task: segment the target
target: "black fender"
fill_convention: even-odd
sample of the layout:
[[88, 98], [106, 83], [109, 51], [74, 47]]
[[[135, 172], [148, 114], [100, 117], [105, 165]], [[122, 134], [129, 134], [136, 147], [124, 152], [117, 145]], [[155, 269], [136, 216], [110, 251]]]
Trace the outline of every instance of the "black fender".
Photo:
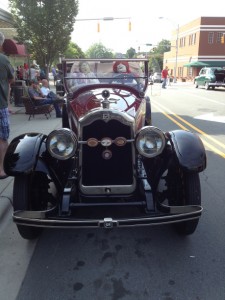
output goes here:
[[201, 172], [206, 168], [206, 152], [203, 144], [201, 140], [198, 135], [189, 131], [181, 130], [174, 130], [176, 131], [167, 132], [166, 135], [170, 142], [173, 150], [176, 154], [179, 163], [182, 168], [186, 171]]
[[9, 145], [4, 159], [4, 168], [6, 173], [10, 176], [15, 176], [22, 173], [29, 174], [34, 170], [36, 165], [38, 161], [39, 153], [43, 142], [46, 138], [46, 135], [38, 133], [27, 133], [19, 136], [13, 139]]

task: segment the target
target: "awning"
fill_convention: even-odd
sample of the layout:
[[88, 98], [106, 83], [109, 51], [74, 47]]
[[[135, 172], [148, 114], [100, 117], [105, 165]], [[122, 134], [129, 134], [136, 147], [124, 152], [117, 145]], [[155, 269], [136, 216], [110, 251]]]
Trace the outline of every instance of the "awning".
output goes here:
[[27, 56], [26, 50], [24, 45], [22, 44], [18, 44], [17, 41], [16, 41], [12, 39], [5, 39], [4, 43], [3, 44], [3, 52], [7, 55], [25, 56]]
[[193, 62], [192, 62], [182, 65], [185, 67], [206, 67], [209, 65], [205, 62], [197, 61]]
[[225, 60], [216, 60], [212, 61], [205, 61], [206, 66], [211, 67], [225, 67]]

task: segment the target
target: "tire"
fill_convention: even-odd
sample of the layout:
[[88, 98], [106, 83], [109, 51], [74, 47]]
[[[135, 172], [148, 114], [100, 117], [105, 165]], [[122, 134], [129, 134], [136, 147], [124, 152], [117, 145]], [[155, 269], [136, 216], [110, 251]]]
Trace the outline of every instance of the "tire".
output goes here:
[[[14, 211], [21, 210], [43, 210], [47, 208], [48, 201], [46, 197], [49, 197], [48, 191], [49, 185], [47, 176], [44, 173], [36, 172], [32, 175], [26, 175], [16, 176], [14, 181], [13, 196], [13, 207]], [[42, 228], [17, 224], [18, 230], [22, 238], [30, 240], [38, 238], [42, 232]]]
[[[186, 173], [184, 176], [184, 181], [185, 201], [185, 205], [201, 205], [201, 192], [199, 174], [197, 173]], [[188, 221], [187, 221], [175, 224], [174, 225], [175, 230], [180, 234], [183, 235], [189, 235], [194, 233], [197, 227], [199, 220], [200, 219], [196, 219]]]
[[195, 80], [195, 88], [198, 88], [199, 87], [197, 82]]
[[208, 90], [209, 90], [210, 86], [209, 88], [209, 83], [207, 82], [205, 82], [205, 89]]
[[[201, 191], [199, 175], [198, 173], [186, 173], [179, 169], [175, 171], [170, 169], [168, 172], [166, 180], [166, 185], [168, 189], [167, 193], [167, 197], [169, 205], [173, 206], [196, 205], [201, 205]], [[173, 226], [176, 232], [181, 235], [188, 235], [193, 234], [197, 227], [199, 219], [194, 219], [192, 220], [175, 223], [174, 222]]]

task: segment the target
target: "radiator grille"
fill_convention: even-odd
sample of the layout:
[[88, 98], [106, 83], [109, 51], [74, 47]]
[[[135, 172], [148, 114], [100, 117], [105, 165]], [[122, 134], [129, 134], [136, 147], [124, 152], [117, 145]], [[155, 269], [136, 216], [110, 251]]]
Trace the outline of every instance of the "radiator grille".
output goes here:
[[[92, 148], [82, 144], [82, 184], [86, 186], [116, 185], [131, 185], [133, 181], [133, 170], [132, 147], [132, 143], [127, 143], [124, 147], [119, 147], [114, 144], [107, 148], [112, 152], [112, 158], [106, 161], [101, 155], [106, 148], [99, 144], [97, 147]], [[124, 137], [127, 139], [131, 139], [131, 128], [115, 120], [112, 120], [107, 123], [101, 120], [98, 120], [83, 128], [83, 136], [82, 138], [84, 141], [91, 137], [100, 140], [105, 137], [109, 137], [113, 140], [118, 137]]]

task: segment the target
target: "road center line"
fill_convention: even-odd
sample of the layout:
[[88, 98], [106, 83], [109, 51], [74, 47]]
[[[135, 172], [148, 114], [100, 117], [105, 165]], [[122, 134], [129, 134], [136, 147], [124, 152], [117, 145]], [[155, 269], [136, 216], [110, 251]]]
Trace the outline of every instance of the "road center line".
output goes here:
[[[225, 145], [222, 143], [221, 143], [204, 132], [198, 128], [193, 125], [174, 113], [172, 111], [165, 107], [161, 104], [158, 103], [156, 104], [152, 102], [152, 105], [157, 109], [169, 119], [177, 125], [184, 130], [188, 130], [188, 128], [183, 125], [174, 118], [176, 118], [190, 127], [199, 133], [205, 138], [207, 138], [215, 143], [221, 147], [225, 149]], [[205, 141], [206, 140], [202, 138], [203, 143], [210, 149], [214, 152], [221, 156], [221, 157], [225, 158], [225, 153], [221, 151], [209, 143]], [[167, 111], [168, 112], [173, 115], [173, 117], [169, 115], [168, 115]]]
[[212, 137], [211, 136], [207, 134], [203, 131], [190, 123], [184, 119], [173, 112], [172, 111], [161, 104], [157, 103], [157, 104], [154, 103], [155, 106], [161, 107], [162, 110], [166, 111], [171, 114], [175, 117], [180, 120], [191, 128], [198, 132], [202, 135], [215, 143], [221, 147], [225, 149], [225, 145]]

